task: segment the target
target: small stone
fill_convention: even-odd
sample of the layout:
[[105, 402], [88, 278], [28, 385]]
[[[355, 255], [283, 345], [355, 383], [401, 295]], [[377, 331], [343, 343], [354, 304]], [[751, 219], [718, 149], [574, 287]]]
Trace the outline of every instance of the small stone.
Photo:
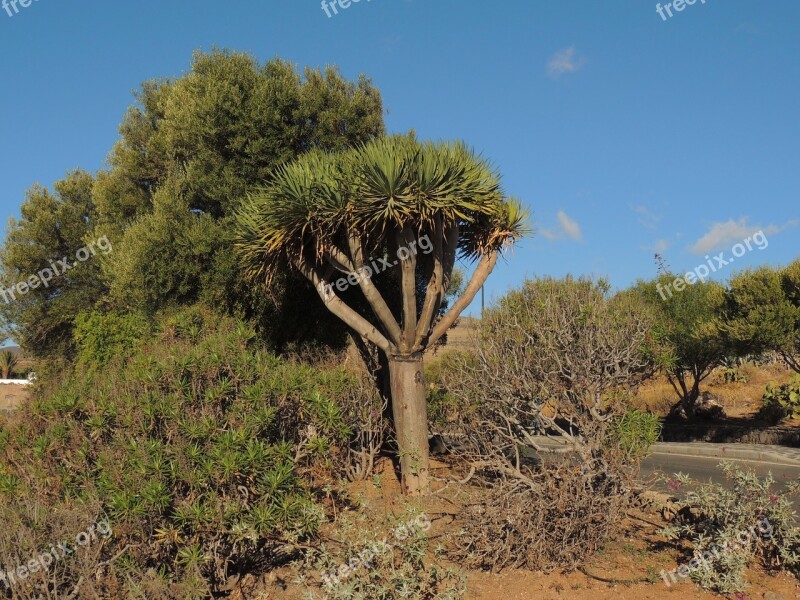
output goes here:
[[777, 593], [768, 591], [763, 594], [763, 599], [766, 600], [784, 600], [783, 596]]

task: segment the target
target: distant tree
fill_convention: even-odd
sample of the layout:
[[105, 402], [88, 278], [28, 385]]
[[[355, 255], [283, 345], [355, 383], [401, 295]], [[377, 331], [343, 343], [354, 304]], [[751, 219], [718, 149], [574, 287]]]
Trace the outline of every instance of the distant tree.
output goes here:
[[796, 310], [795, 315], [795, 321], [793, 331], [785, 342], [782, 349], [780, 350], [787, 363], [791, 368], [800, 373], [800, 259], [797, 259], [782, 271], [781, 276], [781, 281], [784, 294], [787, 299]]
[[0, 352], [0, 369], [2, 372], [2, 379], [8, 379], [19, 361], [12, 351], [5, 350], [5, 351]]
[[[5, 242], [0, 252], [0, 278], [3, 290], [0, 308], [6, 334], [34, 356], [41, 357], [69, 353], [72, 346], [73, 319], [80, 311], [92, 309], [107, 290], [100, 278], [100, 254], [81, 262], [76, 260], [76, 253], [94, 241], [96, 214], [92, 200], [94, 180], [88, 173], [76, 169], [54, 185], [52, 192], [37, 184], [28, 191], [20, 210], [22, 218], [11, 220]], [[59, 262], [65, 258], [72, 267], [67, 271]], [[51, 275], [45, 273], [43, 282], [39, 274], [50, 269]], [[17, 284], [24, 284], [21, 291]]]
[[[681, 413], [689, 417], [693, 416], [700, 393], [701, 384], [725, 358], [736, 353], [723, 333], [720, 318], [724, 300], [725, 288], [719, 284], [711, 281], [679, 284], [675, 286], [676, 277], [668, 272], [653, 281], [638, 283], [634, 289], [635, 293], [641, 294], [657, 312], [656, 334], [666, 345], [667, 349], [661, 361], [668, 379], [679, 398], [671, 411], [671, 417]], [[662, 293], [669, 284], [671, 294]]]
[[[404, 491], [411, 494], [429, 491], [427, 414], [423, 377], [423, 351], [443, 336], [480, 289], [496, 263], [501, 250], [525, 232], [525, 213], [517, 203], [504, 195], [494, 168], [460, 144], [420, 144], [410, 137], [388, 137], [371, 142], [356, 150], [340, 154], [310, 153], [278, 170], [265, 189], [252, 196], [239, 215], [241, 234], [236, 246], [253, 280], [275, 273], [288, 263], [310, 281], [328, 309], [351, 328], [366, 343], [378, 348], [388, 362], [392, 409], [399, 448]], [[441, 317], [436, 318], [450, 283], [457, 254], [479, 262], [463, 293]], [[397, 293], [382, 293], [378, 283], [384, 270], [399, 273]], [[360, 291], [369, 308], [362, 311], [352, 295]], [[424, 300], [418, 301], [419, 280], [426, 282]]]
[[766, 267], [739, 273], [730, 280], [723, 309], [723, 329], [739, 353], [760, 353], [771, 350], [779, 352], [791, 368], [800, 373], [800, 293], [800, 261], [796, 261], [793, 265], [783, 270]]

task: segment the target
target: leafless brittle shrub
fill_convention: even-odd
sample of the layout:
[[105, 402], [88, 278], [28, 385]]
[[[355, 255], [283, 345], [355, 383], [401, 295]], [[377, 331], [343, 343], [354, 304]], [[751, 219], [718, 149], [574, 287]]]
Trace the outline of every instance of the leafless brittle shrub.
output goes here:
[[537, 570], [576, 567], [610, 536], [632, 498], [631, 464], [636, 459], [615, 442], [614, 425], [625, 412], [630, 394], [653, 369], [654, 345], [650, 335], [651, 318], [645, 307], [627, 293], [609, 298], [606, 282], [577, 279], [528, 281], [486, 314], [476, 334], [474, 353], [463, 358], [448, 374], [448, 386], [465, 408], [454, 428], [461, 433], [456, 450], [474, 470], [484, 489], [468, 512], [454, 553], [471, 565], [486, 568], [525, 567]]
[[[0, 530], [0, 597], [21, 600], [41, 598], [75, 598], [107, 596], [114, 593], [108, 586], [113, 583], [105, 578], [110, 564], [114, 557], [110, 555], [106, 540], [112, 533], [110, 526], [102, 531], [107, 535], [82, 535], [102, 520], [108, 525], [107, 518], [101, 515], [99, 504], [94, 499], [72, 505], [65, 504], [51, 510], [43, 509], [40, 505], [23, 496], [19, 501], [0, 505], [0, 522], [4, 523]], [[84, 545], [75, 544], [79, 534]]]

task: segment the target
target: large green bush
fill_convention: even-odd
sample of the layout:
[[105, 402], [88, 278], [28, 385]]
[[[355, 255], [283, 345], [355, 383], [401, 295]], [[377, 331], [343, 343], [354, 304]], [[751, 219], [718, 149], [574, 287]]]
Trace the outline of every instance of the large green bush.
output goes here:
[[[0, 532], [0, 548], [6, 565], [23, 564], [35, 548], [46, 548], [56, 541], [48, 532], [65, 530], [62, 522], [33, 526], [36, 515], [84, 510], [87, 523], [95, 522], [99, 510], [107, 514], [115, 534], [106, 544], [91, 577], [77, 571], [64, 571], [56, 584], [32, 577], [24, 583], [63, 593], [78, 584], [81, 597], [207, 597], [223, 588], [231, 575], [260, 572], [291, 556], [303, 541], [313, 536], [324, 515], [316, 496], [326, 471], [353, 433], [336, 399], [360, 392], [354, 376], [341, 369], [322, 369], [274, 357], [254, 344], [255, 332], [237, 321], [193, 307], [164, 319], [155, 337], [142, 340], [127, 358], [120, 356], [110, 360], [102, 371], [80, 365], [44, 390], [0, 436], [0, 518], [11, 525]], [[28, 542], [22, 545], [16, 524], [27, 523]], [[102, 568], [100, 559], [113, 561]]]

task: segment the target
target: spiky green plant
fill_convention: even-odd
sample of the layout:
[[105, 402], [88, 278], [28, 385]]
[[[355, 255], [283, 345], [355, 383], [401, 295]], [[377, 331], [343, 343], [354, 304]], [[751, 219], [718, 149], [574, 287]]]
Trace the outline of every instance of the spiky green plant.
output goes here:
[[[286, 262], [311, 281], [328, 309], [356, 332], [355, 339], [386, 354], [404, 487], [409, 494], [428, 490], [428, 437], [423, 380], [422, 352], [442, 337], [475, 296], [492, 271], [501, 252], [526, 233], [527, 214], [519, 202], [504, 195], [496, 169], [462, 143], [418, 143], [411, 135], [380, 138], [341, 154], [311, 152], [277, 170], [266, 186], [253, 194], [238, 213], [239, 235], [235, 245], [249, 275], [255, 280], [273, 277]], [[478, 262], [471, 279], [458, 299], [443, 312], [443, 301], [452, 279], [456, 257]], [[363, 298], [332, 286], [337, 277], [360, 289]]]
[[[57, 515], [59, 507], [78, 505], [90, 498], [122, 534], [107, 541], [96, 560], [109, 566], [108, 580], [133, 582], [150, 578], [153, 565], [157, 565], [175, 591], [170, 597], [190, 598], [189, 590], [202, 583], [206, 598], [221, 593], [231, 573], [263, 573], [310, 541], [324, 519], [318, 482], [347, 459], [350, 438], [358, 433], [358, 425], [338, 404], [349, 397], [362, 404], [360, 380], [340, 367], [306, 365], [268, 354], [241, 321], [201, 308], [187, 308], [157, 324], [157, 330], [132, 348], [128, 355], [114, 357], [100, 369], [79, 362], [25, 406], [13, 425], [0, 420], [0, 523], [0, 557], [9, 557], [8, 564], [21, 564], [32, 548], [47, 547], [53, 534], [51, 527], [26, 528], [25, 506], [35, 515]], [[54, 597], [68, 595], [82, 575], [78, 561], [65, 561], [57, 579], [42, 572], [30, 580]], [[119, 591], [93, 597], [128, 597]], [[163, 597], [150, 593], [135, 597]]]
[[2, 370], [2, 379], [8, 379], [10, 374], [11, 374], [18, 363], [18, 357], [9, 350], [0, 351], [0, 370]]

